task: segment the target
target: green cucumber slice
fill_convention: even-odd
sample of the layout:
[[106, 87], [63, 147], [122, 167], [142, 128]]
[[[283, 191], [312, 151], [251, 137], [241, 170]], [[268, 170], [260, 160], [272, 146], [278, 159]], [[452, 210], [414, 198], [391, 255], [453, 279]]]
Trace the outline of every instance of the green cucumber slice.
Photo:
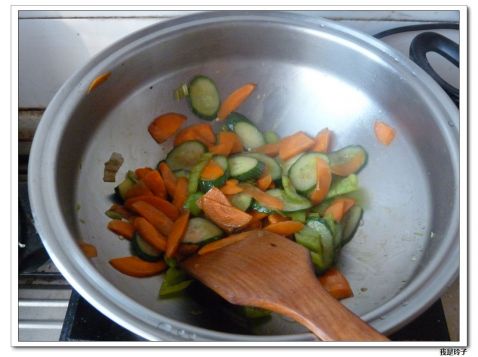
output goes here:
[[204, 195], [200, 192], [196, 192], [189, 195], [184, 205], [184, 208], [188, 209], [190, 213], [194, 216], [198, 216], [200, 215], [202, 211], [197, 204], [197, 201]]
[[213, 223], [206, 219], [201, 217], [195, 217], [190, 219], [190, 220], [182, 241], [184, 243], [190, 243], [194, 244], [203, 245], [211, 241], [221, 238], [224, 234], [222, 230]]
[[317, 158], [321, 158], [328, 162], [328, 158], [325, 154], [312, 152], [310, 153], [306, 153], [299, 158], [290, 168], [288, 177], [289, 176], [294, 187], [300, 192], [306, 192], [316, 186], [317, 177], [316, 172]]
[[263, 135], [255, 125], [251, 121], [241, 114], [234, 112], [229, 114], [225, 121], [224, 127], [229, 131], [233, 131], [237, 134], [241, 141], [244, 147], [248, 150], [250, 150], [260, 146], [265, 145], [266, 142]]
[[292, 201], [286, 196], [285, 192], [281, 189], [272, 189], [272, 190], [265, 191], [272, 196], [282, 200], [284, 203], [284, 208], [282, 211], [286, 213], [288, 212], [292, 212], [304, 210], [309, 208], [312, 206], [309, 200], [305, 199], [299, 203], [299, 202]]
[[193, 280], [189, 278], [187, 274], [182, 270], [176, 267], [169, 267], [167, 270], [160, 288], [159, 295], [160, 298], [164, 298], [176, 296], [185, 289], [191, 284]]
[[330, 168], [333, 174], [341, 176], [347, 176], [351, 174], [356, 173], [363, 168], [367, 161], [367, 153], [364, 148], [358, 145], [351, 145], [334, 152], [328, 153]]
[[281, 180], [282, 172], [282, 170], [278, 162], [273, 158], [261, 153], [255, 153], [251, 152], [249, 153], [243, 154], [243, 155], [255, 158], [259, 161], [264, 163], [268, 171], [268, 172], [271, 176], [273, 181]]
[[317, 253], [322, 254], [322, 248], [319, 233], [315, 231], [315, 230], [308, 226], [304, 226], [304, 228], [300, 231], [295, 234], [294, 237], [297, 243], [301, 244], [309, 250]]
[[240, 181], [244, 181], [255, 180], [261, 176], [263, 172], [265, 167], [264, 163], [252, 157], [247, 156], [243, 155], [236, 155], [229, 158], [228, 163], [231, 177], [238, 179]]
[[300, 153], [285, 161], [286, 162], [282, 161], [281, 164], [283, 175], [289, 175], [289, 171], [290, 169], [297, 160], [304, 155], [304, 153]]
[[199, 117], [206, 120], [212, 120], [216, 119], [218, 110], [219, 110], [221, 103], [218, 90], [213, 80], [208, 77], [201, 75], [195, 77], [189, 82], [188, 89], [188, 101], [193, 112], [195, 114]]
[[335, 259], [335, 253], [334, 238], [332, 234], [324, 221], [320, 219], [314, 218], [309, 218], [307, 222], [307, 226], [313, 229], [320, 235], [320, 239], [322, 248], [322, 256], [324, 263], [326, 267], [330, 267], [333, 263]]
[[292, 202], [298, 204], [305, 204], [310, 203], [306, 198], [298, 194], [295, 189], [292, 185], [290, 179], [286, 176], [282, 176], [282, 184], [286, 198]]
[[360, 206], [354, 205], [345, 215], [342, 220], [343, 228], [343, 235], [341, 245], [343, 246], [348, 243], [352, 239], [360, 224], [363, 214], [363, 210]]
[[243, 211], [247, 211], [250, 207], [253, 200], [251, 196], [245, 193], [241, 192], [231, 196], [229, 199], [232, 205], [237, 208]]
[[207, 149], [201, 142], [197, 141], [186, 141], [173, 149], [169, 152], [166, 158], [166, 162], [173, 171], [180, 170], [191, 170], [199, 161], [204, 153], [206, 153]]
[[325, 199], [329, 199], [337, 196], [346, 194], [355, 191], [359, 189], [358, 177], [354, 173], [348, 176], [343, 178], [334, 179], [332, 183], [328, 193]]
[[132, 171], [128, 171], [124, 180], [118, 185], [114, 188], [115, 196], [118, 200], [120, 203], [124, 202], [126, 193], [131, 187], [135, 185], [136, 181], [132, 179], [132, 177], [131, 172], [134, 176], [134, 174]]
[[153, 262], [158, 261], [161, 257], [162, 253], [152, 246], [147, 242], [136, 232], [131, 242], [131, 247], [134, 254], [140, 258], [144, 260]]
[[200, 177], [200, 175], [202, 171], [207, 164], [211, 159], [213, 155], [210, 153], [204, 153], [200, 158], [196, 165], [193, 167], [190, 173], [188, 183], [188, 193], [191, 194], [195, 193], [198, 189]]
[[279, 136], [276, 132], [272, 131], [267, 131], [265, 132], [264, 133], [264, 137], [266, 144], [272, 144], [277, 143], [280, 141], [280, 137]]

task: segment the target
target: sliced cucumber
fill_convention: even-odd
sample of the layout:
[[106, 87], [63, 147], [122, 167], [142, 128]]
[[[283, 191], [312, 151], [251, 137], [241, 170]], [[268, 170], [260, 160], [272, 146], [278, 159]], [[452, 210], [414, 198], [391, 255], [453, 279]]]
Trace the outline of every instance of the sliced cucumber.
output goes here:
[[312, 251], [310, 251], [311, 259], [315, 269], [316, 274], [319, 275], [323, 273], [329, 268], [325, 263], [322, 255]]
[[169, 153], [166, 158], [166, 162], [173, 171], [180, 170], [191, 170], [199, 161], [204, 153], [206, 153], [207, 149], [201, 142], [197, 141], [187, 141], [172, 149]]
[[189, 220], [188, 226], [183, 238], [182, 243], [191, 243], [201, 245], [203, 245], [211, 241], [219, 239], [223, 236], [223, 231], [213, 223], [206, 219], [201, 217], [194, 217]]
[[302, 210], [300, 211], [288, 212], [284, 212], [284, 214], [288, 217], [292, 219], [290, 220], [297, 221], [303, 223], [307, 222], [306, 221], [307, 216], [307, 212], [306, 210]]
[[272, 196], [277, 198], [283, 201], [284, 205], [284, 207], [283, 212], [287, 213], [288, 212], [292, 212], [304, 210], [309, 208], [312, 206], [310, 202], [306, 199], [305, 199], [299, 203], [297, 202], [292, 201], [288, 198], [283, 190], [279, 189], [272, 189], [272, 190], [265, 191]]
[[263, 206], [255, 200], [252, 200], [252, 202], [250, 206], [250, 209], [257, 212], [269, 214], [273, 213], [273, 210], [270, 209], [264, 206]]
[[188, 88], [188, 100], [192, 110], [198, 117], [207, 120], [215, 120], [221, 103], [219, 93], [215, 84], [210, 78], [202, 75], [194, 77], [189, 83]]
[[199, 179], [199, 190], [204, 193], [208, 191], [213, 187], [223, 187], [226, 182], [228, 178], [228, 172], [226, 171], [222, 176], [214, 180], [207, 180]]
[[321, 153], [310, 152], [312, 153], [306, 153], [299, 158], [291, 167], [289, 171], [289, 176], [294, 187], [300, 192], [306, 192], [316, 186], [317, 176], [316, 172], [317, 158], [321, 158], [328, 162], [327, 156]]
[[124, 217], [121, 214], [115, 211], [111, 210], [106, 210], [108, 211], [105, 211], [106, 216], [110, 217], [109, 218], [117, 220], [120, 220]]
[[249, 195], [245, 193], [241, 192], [236, 194], [235, 194], [230, 197], [230, 201], [233, 206], [243, 211], [247, 211], [250, 208], [253, 198]]
[[306, 198], [298, 194], [293, 186], [290, 181], [289, 177], [285, 176], [282, 176], [282, 184], [286, 198], [292, 202], [299, 204], [305, 204], [310, 203]]
[[263, 172], [265, 167], [264, 163], [252, 157], [247, 156], [243, 155], [236, 155], [231, 157], [230, 157], [228, 161], [229, 165], [230, 175], [240, 181], [244, 181], [255, 180], [261, 176]]
[[271, 175], [273, 181], [280, 181], [281, 179], [282, 174], [282, 170], [278, 162], [273, 158], [261, 153], [256, 153], [250, 152], [243, 155], [252, 157], [265, 164], [269, 174]]
[[330, 267], [333, 263], [335, 259], [335, 252], [334, 237], [324, 221], [320, 219], [314, 218], [309, 218], [306, 223], [308, 227], [312, 228], [314, 230], [320, 235], [320, 239], [322, 248], [322, 256], [324, 263], [326, 267]]
[[366, 164], [367, 158], [367, 152], [361, 146], [357, 145], [352, 145], [339, 150], [328, 154], [330, 165], [331, 170], [333, 174], [341, 176], [347, 176], [351, 174], [356, 173]]
[[359, 189], [358, 177], [354, 174], [352, 174], [344, 178], [334, 179], [327, 195], [326, 199], [334, 198], [333, 197], [346, 194], [355, 191]]
[[363, 214], [363, 210], [360, 206], [354, 205], [345, 215], [342, 220], [343, 228], [343, 235], [341, 245], [343, 246], [349, 242], [353, 237], [359, 226]]
[[159, 294], [160, 298], [164, 298], [169, 297], [176, 296], [185, 289], [191, 284], [193, 280], [189, 278], [187, 274], [182, 270], [176, 267], [169, 267], [167, 270], [160, 288]]
[[236, 112], [232, 112], [226, 119], [225, 124], [225, 128], [230, 131], [234, 131], [239, 137], [244, 147], [248, 150], [264, 145], [266, 142], [263, 135], [253, 123], [243, 115]]
[[133, 171], [129, 171], [126, 176], [124, 180], [117, 186], [114, 189], [115, 193], [115, 197], [121, 202], [124, 202], [125, 198], [125, 196], [128, 190], [135, 185], [136, 181], [133, 180], [131, 175], [130, 172], [134, 175]]
[[298, 232], [294, 235], [296, 242], [302, 245], [311, 251], [322, 254], [322, 248], [319, 233], [315, 231], [315, 230], [308, 226], [304, 226], [302, 230]]
[[279, 136], [276, 132], [272, 131], [267, 131], [265, 132], [264, 133], [264, 137], [266, 144], [272, 144], [277, 143], [280, 141], [280, 137]]
[[188, 185], [188, 193], [191, 194], [195, 193], [198, 189], [201, 172], [211, 159], [213, 155], [210, 153], [204, 153], [199, 159], [195, 166], [192, 169], [189, 176]]
[[152, 246], [147, 242], [136, 232], [131, 242], [132, 252], [140, 258], [144, 260], [153, 262], [159, 260], [161, 257], [162, 253]]
[[197, 201], [204, 195], [200, 192], [196, 192], [189, 195], [184, 205], [184, 208], [188, 209], [190, 213], [194, 216], [198, 216], [200, 215], [202, 211], [197, 204]]
[[290, 169], [297, 160], [304, 155], [304, 153], [300, 153], [285, 161], [286, 162], [281, 162], [281, 164], [283, 175], [288, 175]]
[[229, 167], [228, 160], [226, 156], [220, 155], [216, 155], [218, 156], [215, 156], [211, 159], [213, 160], [222, 168], [224, 172], [228, 171]]

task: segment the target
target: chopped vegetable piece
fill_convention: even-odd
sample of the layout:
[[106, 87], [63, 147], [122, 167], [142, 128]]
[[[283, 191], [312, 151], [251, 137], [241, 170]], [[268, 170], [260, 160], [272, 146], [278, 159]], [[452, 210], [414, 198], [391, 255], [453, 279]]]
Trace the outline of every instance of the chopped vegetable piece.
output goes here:
[[153, 196], [154, 195], [152, 191], [148, 188], [144, 182], [140, 181], [131, 186], [126, 192], [123, 199], [127, 200], [134, 197], [149, 195]]
[[296, 160], [290, 168], [288, 172], [288, 176], [289, 176], [293, 186], [301, 193], [306, 193], [316, 188], [317, 182], [317, 158], [320, 158], [326, 162], [328, 162], [328, 159], [326, 155], [321, 153], [309, 152], [310, 153], [305, 153]]
[[329, 192], [332, 181], [332, 174], [329, 166], [327, 162], [321, 158], [317, 156], [316, 163], [316, 175], [317, 179], [316, 182], [316, 186], [309, 196], [313, 204], [317, 204], [323, 201], [326, 197]]
[[197, 193], [190, 194], [187, 199], [184, 205], [184, 208], [188, 209], [193, 216], [199, 216], [202, 212], [201, 208], [200, 208], [197, 203], [199, 199], [200, 200], [203, 195], [203, 193], [199, 192], [195, 192]]
[[238, 193], [233, 195], [228, 198], [233, 206], [239, 209], [244, 212], [248, 210], [251, 205], [252, 201], [252, 197], [249, 195], [240, 192]]
[[212, 120], [216, 119], [221, 103], [218, 91], [215, 84], [212, 79], [203, 75], [197, 75], [189, 82], [188, 89], [188, 100], [192, 110], [199, 118], [207, 120]]
[[188, 191], [189, 194], [195, 193], [198, 189], [200, 177], [201, 172], [211, 159], [212, 158], [212, 154], [210, 153], [206, 153], [201, 156], [198, 163], [192, 168], [189, 178]]
[[314, 140], [315, 142], [311, 149], [311, 151], [323, 153], [327, 153], [329, 150], [330, 143], [331, 137], [331, 131], [327, 128], [325, 128], [318, 133]]
[[228, 206], [232, 206], [228, 199], [227, 198], [222, 191], [215, 187], [213, 187], [202, 197], [205, 198], [210, 199], [224, 205]]
[[187, 141], [177, 146], [171, 151], [167, 154], [166, 161], [169, 166], [171, 170], [191, 170], [201, 159], [208, 149], [199, 141]]
[[350, 193], [359, 189], [358, 178], [356, 174], [352, 174], [346, 177], [336, 180], [334, 180], [326, 197], [328, 199], [333, 197]]
[[237, 234], [231, 235], [225, 238], [209, 243], [204, 246], [198, 251], [198, 255], [203, 255], [222, 248], [228, 246], [244, 239], [248, 237], [251, 231], [245, 231], [247, 232], [242, 232]]
[[176, 136], [174, 142], [175, 147], [185, 142], [190, 141], [198, 141], [202, 143], [208, 147], [214, 145], [216, 138], [213, 130], [211, 125], [207, 123], [197, 123], [184, 128], [179, 131]]
[[150, 222], [161, 234], [165, 235], [169, 235], [173, 225], [173, 221], [166, 215], [164, 213], [148, 203], [143, 201], [138, 201], [131, 204], [133, 209], [133, 210]]
[[256, 187], [250, 184], [246, 183], [242, 183], [238, 185], [243, 188], [243, 192], [248, 194], [252, 197], [258, 202], [262, 205], [270, 209], [275, 210], [281, 210], [285, 207], [283, 201], [267, 193], [262, 191]]
[[111, 71], [109, 71], [98, 76], [91, 82], [87, 90], [87, 94], [91, 93], [96, 88], [107, 80], [108, 80], [111, 75]]
[[165, 161], [163, 161], [159, 163], [158, 168], [160, 172], [164, 182], [167, 191], [169, 195], [171, 198], [174, 194], [177, 179], [176, 176]]
[[178, 255], [181, 257], [185, 257], [193, 254], [197, 252], [199, 248], [199, 245], [195, 244], [183, 243], [181, 243], [178, 249]]
[[265, 191], [268, 189], [272, 182], [272, 176], [269, 174], [267, 169], [265, 169], [263, 174], [257, 181], [256, 183], [258, 188], [263, 191]]
[[345, 201], [341, 200], [336, 200], [338, 201], [333, 202], [326, 210], [324, 215], [326, 216], [330, 214], [335, 221], [340, 222], [343, 216], [344, 212], [345, 205]]
[[148, 203], [159, 210], [163, 212], [166, 216], [172, 220], [176, 220], [179, 215], [179, 211], [177, 207], [168, 201], [156, 196], [139, 196], [129, 199], [125, 203], [125, 207], [130, 210], [134, 210], [132, 205], [136, 202], [141, 201]]
[[181, 292], [189, 286], [192, 282], [184, 271], [175, 267], [170, 267], [166, 272], [165, 276], [160, 288], [159, 295], [162, 298], [174, 296]]
[[167, 113], [161, 115], [153, 120], [148, 127], [149, 132], [153, 138], [157, 143], [162, 143], [164, 142], [175, 134], [186, 120], [186, 116], [176, 113]]
[[282, 213], [287, 214], [291, 212], [300, 211], [310, 208], [311, 204], [309, 200], [305, 199], [297, 200], [293, 200], [289, 199], [287, 195], [285, 194], [284, 190], [278, 189], [271, 189], [266, 192], [267, 194], [276, 198], [283, 202], [283, 209], [281, 209]]
[[178, 177], [175, 192], [173, 198], [173, 205], [174, 205], [179, 209], [181, 209], [184, 205], [187, 199], [188, 195], [188, 179], [184, 177]]
[[220, 188], [220, 189], [224, 194], [229, 195], [233, 195], [239, 193], [243, 191], [243, 189], [238, 185], [239, 181], [235, 179], [231, 179], [227, 180], [225, 185]]
[[146, 261], [155, 262], [161, 259], [162, 251], [157, 249], [150, 244], [137, 233], [136, 232], [131, 242], [131, 250], [133, 254]]
[[207, 165], [202, 169], [200, 177], [204, 180], [215, 180], [223, 176], [224, 175], [224, 171], [222, 167], [213, 160], [212, 160], [207, 163]]
[[124, 274], [135, 277], [147, 277], [154, 276], [159, 274], [167, 268], [167, 264], [163, 261], [153, 262], [148, 262], [143, 260], [138, 257], [134, 256], [126, 256], [128, 257], [115, 258], [110, 260], [109, 262], [115, 269]]
[[116, 234], [117, 234], [127, 239], [132, 239], [135, 230], [133, 225], [128, 222], [119, 220], [113, 220], [108, 223], [107, 228]]
[[80, 249], [82, 250], [86, 257], [90, 258], [97, 257], [97, 251], [96, 247], [92, 244], [84, 242], [79, 242]]
[[391, 143], [394, 139], [396, 134], [394, 129], [392, 127], [385, 123], [381, 121], [376, 121], [374, 125], [374, 131], [377, 138], [380, 143], [387, 146], [391, 144]]
[[150, 189], [153, 194], [164, 199], [165, 198], [167, 197], [167, 193], [165, 184], [161, 175], [158, 171], [154, 170], [152, 170], [144, 176], [143, 180], [142, 180], [146, 186]]
[[266, 142], [266, 144], [272, 144], [279, 143], [280, 139], [279, 135], [276, 132], [272, 131], [269, 130], [269, 131], [264, 132], [264, 138]]
[[288, 201], [292, 203], [299, 204], [308, 205], [311, 203], [304, 197], [303, 197], [297, 193], [295, 188], [294, 187], [291, 183], [290, 179], [286, 176], [282, 176], [282, 185], [284, 189], [285, 196]]
[[149, 172], [153, 171], [153, 169], [149, 167], [145, 167], [141, 168], [138, 168], [134, 171], [135, 175], [136, 176], [138, 180], [143, 180], [143, 179]]
[[168, 234], [167, 242], [166, 251], [165, 253], [166, 257], [171, 257], [175, 255], [177, 251], [185, 233], [186, 232], [189, 220], [189, 211], [186, 210], [185, 212], [181, 214], [179, 218], [174, 222], [169, 235]]
[[350, 285], [345, 277], [341, 272], [334, 268], [329, 268], [324, 274], [319, 277], [319, 280], [324, 289], [328, 291], [334, 298], [338, 299], [342, 299], [347, 298], [353, 296], [353, 292]]
[[361, 146], [357, 145], [351, 145], [353, 146], [348, 146], [332, 153], [328, 154], [329, 159], [329, 163], [332, 173], [339, 176], [347, 176], [354, 173], [358, 172], [365, 164], [367, 160], [367, 153]]
[[131, 212], [130, 212], [124, 207], [115, 203], [104, 213], [109, 217], [113, 219], [120, 219], [124, 218], [127, 219], [131, 216]]
[[271, 224], [266, 227], [265, 230], [278, 234], [280, 234], [286, 236], [294, 234], [300, 231], [304, 226], [304, 224], [300, 222], [294, 221], [288, 220], [290, 221], [286, 221], [274, 223]]
[[344, 227], [343, 231], [343, 235], [341, 243], [342, 246], [346, 244], [351, 240], [358, 228], [363, 214], [363, 210], [360, 206], [354, 205], [344, 216], [342, 220], [343, 226]]
[[277, 156], [279, 152], [280, 144], [278, 143], [270, 143], [261, 146], [254, 149], [254, 152], [261, 153], [272, 157]]
[[265, 168], [265, 164], [255, 158], [244, 155], [234, 155], [228, 159], [230, 171], [231, 176], [241, 181], [245, 181], [254, 180], [261, 176]]
[[166, 249], [166, 238], [150, 223], [142, 217], [138, 217], [134, 222], [134, 226], [141, 237], [143, 239], [156, 249], [164, 252]]
[[114, 152], [113, 152], [110, 157], [110, 158], [105, 164], [103, 180], [105, 182], [115, 182], [116, 180], [116, 174], [119, 169], [122, 165], [124, 161], [124, 159], [120, 153]]
[[281, 160], [287, 160], [300, 153], [306, 151], [312, 147], [315, 143], [313, 139], [303, 132], [300, 131], [290, 136], [288, 136], [282, 139], [279, 144], [279, 156]]
[[197, 217], [190, 219], [186, 232], [182, 241], [184, 243], [190, 243], [194, 244], [203, 245], [220, 238], [223, 236], [223, 231], [213, 223], [206, 219], [201, 217]]
[[270, 224], [278, 223], [279, 222], [287, 221], [290, 219], [287, 217], [277, 213], [274, 213], [269, 215], [268, 214], [267, 218]]
[[229, 205], [225, 205], [209, 198], [208, 198], [206, 193], [201, 199], [202, 209], [207, 217], [216, 224], [223, 229], [228, 232], [233, 232], [238, 230], [247, 225], [250, 221], [252, 217], [248, 214], [244, 212], [239, 209], [234, 207], [228, 202]]
[[245, 149], [249, 150], [263, 145], [266, 143], [264, 138], [262, 134], [254, 124], [247, 118], [243, 115], [237, 112], [233, 112], [229, 114], [225, 122], [224, 127], [227, 130], [235, 132], [239, 137], [241, 142]]
[[256, 88], [256, 84], [252, 83], [248, 83], [233, 91], [223, 102], [217, 115], [217, 119], [221, 120], [225, 119], [229, 114], [237, 109], [250, 95], [254, 90]]

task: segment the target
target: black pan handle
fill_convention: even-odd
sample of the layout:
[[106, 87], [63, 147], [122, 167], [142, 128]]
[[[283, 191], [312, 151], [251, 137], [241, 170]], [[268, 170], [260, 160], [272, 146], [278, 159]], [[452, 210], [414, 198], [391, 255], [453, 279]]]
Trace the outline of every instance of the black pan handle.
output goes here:
[[440, 77], [431, 66], [426, 57], [427, 53], [432, 51], [438, 53], [459, 68], [459, 45], [453, 41], [437, 33], [431, 32], [424, 32], [415, 37], [410, 46], [410, 50], [409, 54], [411, 59], [429, 74], [447, 93], [457, 106], [459, 106], [459, 89], [453, 86]]

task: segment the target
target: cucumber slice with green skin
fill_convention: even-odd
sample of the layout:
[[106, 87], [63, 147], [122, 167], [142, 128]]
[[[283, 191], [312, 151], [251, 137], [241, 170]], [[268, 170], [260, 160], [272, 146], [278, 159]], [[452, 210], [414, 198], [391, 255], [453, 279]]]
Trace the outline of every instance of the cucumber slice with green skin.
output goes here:
[[332, 234], [326, 224], [323, 220], [319, 219], [312, 218], [307, 221], [307, 226], [313, 229], [320, 235], [320, 239], [322, 248], [322, 256], [324, 263], [327, 268], [331, 266], [335, 259], [335, 253], [334, 238]]
[[114, 188], [115, 196], [115, 197], [119, 202], [123, 203], [125, 199], [125, 196], [128, 190], [135, 185], [136, 182], [132, 180], [129, 174], [127, 174], [125, 178], [119, 185]]
[[266, 142], [263, 135], [255, 125], [247, 118], [241, 114], [234, 112], [229, 114], [225, 122], [224, 126], [227, 130], [232, 131], [236, 133], [240, 139], [244, 147], [248, 150], [254, 149], [255, 148], [266, 144]]
[[105, 210], [105, 216], [106, 214], [109, 218], [117, 220], [120, 220], [124, 217], [119, 213], [111, 210], [107, 210], [106, 212]]
[[194, 216], [198, 216], [200, 215], [202, 211], [197, 204], [197, 201], [204, 195], [200, 192], [197, 192], [190, 194], [186, 200], [185, 205], [184, 203], [184, 208], [188, 209], [190, 213]]
[[227, 171], [226, 170], [225, 174], [218, 178], [214, 180], [204, 180], [200, 179], [199, 182], [199, 190], [204, 193], [208, 191], [213, 187], [223, 187], [226, 182], [229, 176]]
[[343, 178], [334, 179], [332, 183], [326, 198], [327, 199], [353, 192], [359, 189], [358, 177], [354, 173], [348, 176]]
[[301, 244], [309, 250], [317, 253], [322, 255], [322, 248], [319, 233], [312, 228], [308, 226], [304, 226], [303, 229], [295, 234], [294, 237], [297, 243]]
[[352, 239], [356, 232], [360, 224], [363, 214], [363, 210], [360, 206], [354, 205], [345, 215], [342, 220], [343, 228], [343, 235], [341, 245], [343, 246], [348, 243]]
[[298, 194], [295, 189], [292, 185], [288, 176], [282, 176], [282, 184], [286, 198], [292, 202], [299, 204], [305, 204], [310, 203], [306, 198]]
[[243, 155], [236, 155], [229, 158], [228, 163], [231, 177], [238, 179], [240, 181], [244, 181], [255, 180], [259, 178], [262, 174], [265, 168], [265, 164], [255, 158]]
[[225, 172], [228, 171], [229, 167], [229, 165], [227, 157], [222, 155], [215, 155], [217, 156], [213, 156], [212, 160], [214, 160]]
[[251, 206], [253, 200], [251, 196], [245, 193], [241, 192], [231, 196], [229, 199], [232, 205], [242, 211], [247, 211]]
[[278, 134], [273, 131], [268, 131], [264, 132], [264, 137], [266, 144], [271, 144], [278, 143], [280, 140], [280, 138]]
[[310, 251], [311, 258], [313, 265], [315, 269], [316, 274], [319, 275], [323, 274], [329, 267], [325, 264], [323, 257], [323, 256], [315, 252]]
[[206, 120], [212, 120], [216, 119], [218, 110], [219, 110], [221, 103], [219, 93], [214, 81], [208, 77], [201, 75], [195, 77], [189, 82], [188, 89], [188, 101], [193, 112], [195, 114], [199, 117]]
[[213, 155], [210, 153], [204, 153], [200, 158], [198, 162], [192, 169], [189, 176], [188, 185], [188, 193], [191, 194], [195, 193], [198, 189], [201, 172], [211, 159]]
[[312, 205], [309, 200], [305, 199], [299, 203], [291, 200], [287, 197], [284, 191], [285, 190], [277, 189], [272, 189], [272, 190], [265, 191], [272, 196], [277, 198], [283, 201], [284, 205], [284, 207], [282, 211], [285, 213], [290, 212], [301, 211], [310, 208]]
[[304, 155], [304, 153], [300, 153], [285, 161], [286, 162], [281, 162], [281, 164], [283, 175], [288, 175], [290, 169], [297, 160]]
[[252, 200], [252, 202], [250, 206], [250, 209], [257, 212], [269, 214], [273, 213], [273, 210], [263, 206], [255, 200]]
[[284, 212], [284, 214], [288, 217], [292, 219], [290, 220], [297, 221], [303, 223], [305, 223], [307, 218], [307, 211], [305, 210], [301, 210], [303, 211], [288, 212]]
[[273, 158], [261, 153], [255, 153], [252, 152], [244, 154], [243, 155], [255, 158], [259, 161], [264, 163], [268, 171], [268, 172], [271, 176], [273, 181], [276, 181], [281, 180], [282, 172], [282, 170], [278, 162]]
[[359, 172], [365, 165], [368, 157], [367, 153], [364, 148], [358, 145], [351, 145], [334, 152], [328, 153], [330, 167], [332, 172], [337, 175], [343, 176], [347, 176], [351, 174]]
[[195, 217], [190, 219], [184, 237], [182, 241], [184, 243], [190, 243], [194, 244], [203, 245], [211, 241], [221, 238], [224, 234], [222, 230], [213, 223], [206, 219], [201, 217]]
[[203, 154], [207, 152], [207, 148], [201, 142], [197, 141], [186, 141], [171, 150], [166, 157], [166, 161], [169, 166], [173, 171], [180, 170], [186, 170], [190, 171], [200, 160]]
[[315, 187], [316, 186], [317, 176], [316, 174], [317, 158], [321, 158], [328, 162], [327, 156], [321, 153], [310, 152], [312, 153], [306, 153], [299, 158], [291, 167], [288, 174], [293, 185], [299, 192], [306, 192]]
[[166, 272], [165, 276], [160, 288], [159, 295], [160, 298], [172, 297], [177, 295], [184, 290], [191, 284], [193, 280], [189, 278], [187, 274], [182, 270], [176, 267], [170, 267]]
[[133, 253], [141, 259], [152, 262], [157, 261], [162, 257], [162, 253], [152, 246], [147, 242], [136, 232], [131, 242], [131, 246]]

